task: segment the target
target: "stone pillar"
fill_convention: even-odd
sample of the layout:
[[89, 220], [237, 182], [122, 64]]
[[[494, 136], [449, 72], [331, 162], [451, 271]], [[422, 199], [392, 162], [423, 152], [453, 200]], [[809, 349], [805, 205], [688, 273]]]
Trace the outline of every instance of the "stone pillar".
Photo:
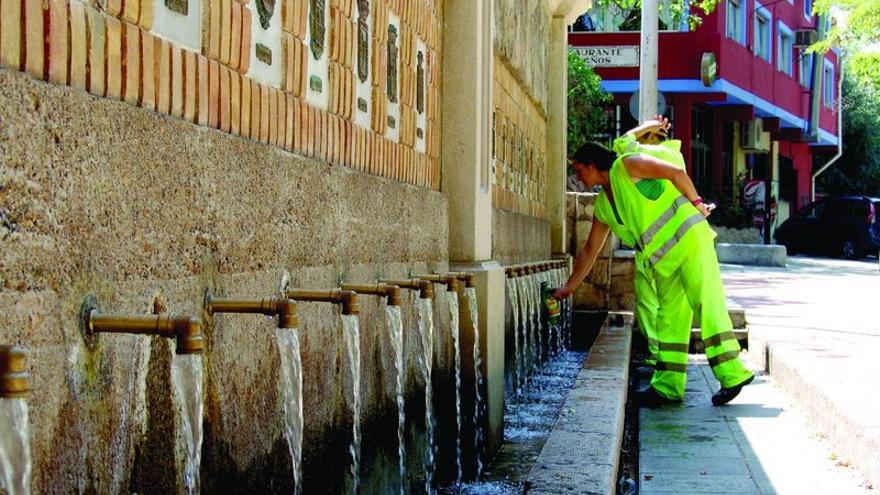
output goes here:
[[[442, 58], [442, 188], [449, 200], [449, 253], [451, 270], [474, 272], [478, 299], [482, 368], [487, 417], [485, 426], [487, 458], [499, 448], [503, 439], [504, 389], [504, 319], [505, 275], [501, 265], [492, 260], [492, 244], [493, 210], [490, 172], [493, 69], [493, 2], [476, 2], [453, 0], [444, 7], [443, 53], [447, 55]], [[469, 324], [462, 327], [462, 343], [466, 346], [474, 341], [473, 330]], [[465, 365], [465, 377], [472, 374]]]
[[552, 18], [550, 29], [549, 54], [547, 145], [547, 186], [546, 190], [547, 206], [547, 216], [551, 229], [551, 252], [555, 256], [566, 252], [566, 205], [567, 153], [567, 35], [567, 20], [563, 17], [558, 16]]
[[449, 55], [442, 57], [442, 189], [449, 199], [449, 256], [452, 261], [481, 261], [490, 259], [492, 254], [492, 193], [490, 181], [493, 47], [492, 34], [492, 2], [451, 1], [444, 10], [443, 53]]

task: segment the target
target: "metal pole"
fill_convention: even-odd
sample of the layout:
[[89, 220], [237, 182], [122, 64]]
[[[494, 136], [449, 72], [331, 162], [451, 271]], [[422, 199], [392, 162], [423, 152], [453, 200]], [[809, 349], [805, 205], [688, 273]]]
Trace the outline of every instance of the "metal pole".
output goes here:
[[837, 134], [838, 142], [836, 154], [832, 157], [811, 176], [810, 201], [815, 201], [816, 183], [817, 177], [824, 172], [842, 156], [843, 144], [843, 135], [842, 131], [844, 106], [843, 103], [843, 86], [845, 66], [844, 59], [844, 52], [841, 52], [837, 60], [839, 68], [839, 74], [838, 87], [836, 97], [836, 102], [838, 115], [837, 126]]
[[658, 0], [642, 0], [641, 42], [640, 49], [640, 73], [639, 96], [639, 119], [642, 123], [656, 115], [658, 108], [657, 102], [658, 54], [658, 38], [659, 16]]

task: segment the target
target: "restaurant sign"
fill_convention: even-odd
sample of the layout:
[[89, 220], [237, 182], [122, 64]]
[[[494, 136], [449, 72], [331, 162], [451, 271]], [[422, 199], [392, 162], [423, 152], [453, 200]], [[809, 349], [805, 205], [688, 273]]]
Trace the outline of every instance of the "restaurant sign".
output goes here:
[[573, 48], [585, 61], [589, 65], [593, 67], [639, 67], [639, 46], [580, 46]]

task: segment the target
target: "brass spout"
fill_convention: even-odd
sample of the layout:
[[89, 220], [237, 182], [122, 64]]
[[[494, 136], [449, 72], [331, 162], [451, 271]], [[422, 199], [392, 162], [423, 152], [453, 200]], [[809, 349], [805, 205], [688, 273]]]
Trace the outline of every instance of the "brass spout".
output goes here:
[[475, 277], [473, 273], [469, 272], [456, 272], [449, 275], [455, 276], [458, 280], [462, 282], [466, 288], [475, 288]]
[[204, 340], [202, 332], [200, 319], [194, 317], [178, 316], [169, 314], [149, 315], [104, 315], [93, 309], [89, 312], [86, 328], [88, 334], [103, 333], [120, 333], [144, 335], [156, 335], [168, 338], [173, 338], [177, 340], [176, 354], [201, 354], [204, 350]]
[[401, 306], [401, 289], [399, 286], [383, 283], [377, 283], [373, 284], [342, 284], [341, 289], [351, 291], [361, 294], [367, 294], [382, 297], [387, 297], [387, 304], [393, 306]]
[[431, 275], [416, 275], [415, 277], [422, 280], [426, 280], [438, 284], [443, 284], [447, 286], [447, 291], [452, 292], [456, 291], [458, 287], [458, 278], [453, 274], [435, 274]]
[[395, 280], [383, 280], [384, 283], [396, 286], [402, 289], [417, 290], [421, 299], [433, 299], [434, 295], [433, 285], [431, 281], [414, 278], [413, 279]]
[[277, 316], [277, 322], [278, 328], [296, 328], [298, 324], [296, 305], [293, 300], [277, 297], [249, 300], [241, 300], [217, 298], [208, 295], [206, 299], [206, 310], [210, 313], [229, 313], [260, 314], [268, 316]]
[[517, 268], [515, 267], [509, 266], [505, 268], [505, 274], [507, 278], [513, 278], [517, 276]]
[[26, 353], [21, 347], [12, 345], [0, 345], [0, 398], [25, 398], [29, 391], [29, 385], [30, 375], [26, 370]]
[[285, 291], [285, 297], [295, 301], [318, 302], [327, 302], [342, 305], [342, 315], [356, 315], [360, 313], [357, 293], [349, 290], [338, 289], [324, 290], [289, 289]]

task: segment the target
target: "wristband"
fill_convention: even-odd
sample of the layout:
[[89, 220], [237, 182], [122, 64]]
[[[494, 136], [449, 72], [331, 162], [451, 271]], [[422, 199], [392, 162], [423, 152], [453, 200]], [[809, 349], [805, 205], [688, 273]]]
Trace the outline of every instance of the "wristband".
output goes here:
[[697, 198], [691, 201], [691, 204], [696, 207], [704, 203], [703, 199], [699, 196], [697, 196]]

